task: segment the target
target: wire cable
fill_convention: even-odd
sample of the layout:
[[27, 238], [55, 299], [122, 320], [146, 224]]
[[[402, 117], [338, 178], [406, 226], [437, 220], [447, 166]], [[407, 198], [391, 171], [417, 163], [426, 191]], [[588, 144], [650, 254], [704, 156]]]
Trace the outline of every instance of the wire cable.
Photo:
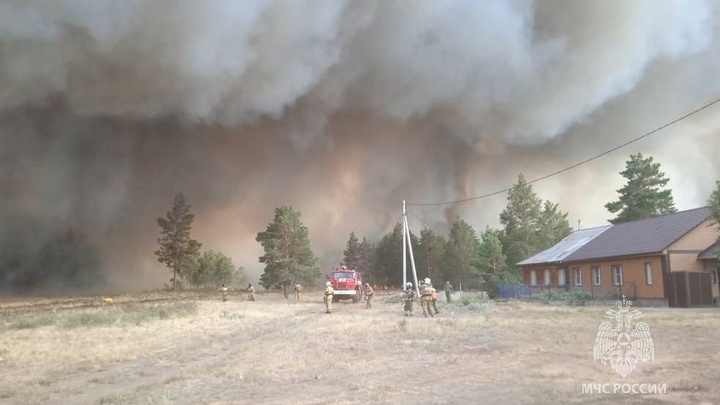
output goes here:
[[412, 217], [427, 228], [429, 229], [433, 229], [433, 227], [429, 225], [418, 217], [410, 212], [405, 211], [407, 215]]
[[[631, 144], [641, 140], [675, 124], [712, 106], [720, 102], [720, 98], [711, 102], [659, 127], [653, 130], [620, 145], [572, 165], [527, 182], [528, 184], [532, 184], [573, 169], [609, 154]], [[467, 202], [481, 199], [504, 193], [510, 191], [512, 187], [477, 196], [464, 199], [443, 202], [427, 203], [418, 203], [406, 202], [406, 205], [415, 206], [434, 206], [455, 204]]]

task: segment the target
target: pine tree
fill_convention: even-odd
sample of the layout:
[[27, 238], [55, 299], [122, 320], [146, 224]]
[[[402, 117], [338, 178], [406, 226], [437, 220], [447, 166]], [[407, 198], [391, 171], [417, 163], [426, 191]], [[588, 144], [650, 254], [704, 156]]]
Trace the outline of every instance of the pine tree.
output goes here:
[[374, 280], [374, 271], [373, 267], [374, 257], [374, 244], [367, 238], [364, 235], [359, 247], [359, 253], [357, 261], [354, 268], [361, 273], [365, 281], [370, 282]]
[[518, 262], [527, 258], [539, 251], [537, 238], [540, 233], [540, 218], [542, 211], [542, 201], [534, 192], [531, 185], [527, 183], [522, 172], [518, 178], [518, 183], [513, 186], [508, 195], [508, 204], [500, 214], [500, 222], [504, 227], [503, 249], [506, 255], [508, 265], [515, 266]]
[[488, 227], [481, 235], [481, 241], [478, 248], [477, 263], [476, 267], [478, 273], [487, 276], [499, 275], [505, 271], [507, 267], [505, 255], [502, 250], [500, 231]]
[[443, 259], [447, 242], [443, 236], [437, 234], [429, 228], [426, 228], [421, 231], [419, 248], [416, 254], [419, 277], [429, 277], [434, 280], [441, 280], [444, 276], [442, 271], [443, 263]]
[[443, 262], [445, 278], [453, 283], [467, 281], [477, 272], [474, 266], [476, 262], [479, 246], [479, 241], [475, 230], [466, 222], [458, 217], [454, 222], [451, 228], [446, 245]]
[[256, 239], [263, 247], [265, 254], [259, 258], [260, 263], [265, 263], [265, 268], [260, 280], [262, 285], [267, 288], [279, 284], [283, 289], [284, 297], [288, 297], [287, 289], [289, 285], [293, 285], [299, 282], [311, 283], [320, 276], [317, 260], [311, 248], [308, 228], [301, 222], [301, 213], [288, 206], [283, 206], [275, 209], [274, 220], [267, 226], [266, 231], [258, 233]]
[[541, 251], [550, 248], [571, 233], [572, 229], [568, 221], [568, 213], [561, 212], [557, 203], [554, 204], [546, 200], [544, 203], [539, 219], [537, 240], [538, 244], [536, 250]]
[[399, 285], [402, 281], [402, 240], [403, 236], [401, 223], [397, 223], [392, 232], [384, 236], [377, 245], [375, 252], [375, 277], [376, 281], [385, 284], [394, 284]]
[[630, 156], [630, 160], [626, 161], [626, 169], [619, 173], [628, 180], [626, 185], [617, 191], [620, 195], [618, 200], [604, 205], [610, 213], [617, 213], [616, 217], [609, 221], [613, 224], [630, 221], [649, 218], [676, 212], [671, 190], [663, 190], [669, 181], [660, 170], [660, 164], [654, 162], [652, 157], [644, 158], [641, 152]]
[[479, 246], [476, 264], [477, 274], [484, 281], [484, 288], [490, 298], [496, 298], [498, 294], [498, 286], [504, 283], [518, 282], [520, 278], [518, 272], [511, 267], [507, 266], [506, 257], [502, 249], [502, 232], [488, 227], [481, 235], [481, 242]]
[[[375, 249], [375, 280], [380, 283], [394, 285], [401, 285], [403, 280], [402, 264], [403, 256], [402, 252], [403, 228], [402, 223], [397, 223], [393, 229], [393, 231], [382, 238]], [[410, 236], [413, 252], [417, 258], [417, 253], [420, 248], [418, 239], [411, 231]], [[411, 265], [408, 246], [406, 259], [407, 279], [413, 280]]]
[[[720, 181], [716, 181], [716, 188], [711, 195], [708, 201], [711, 211], [711, 218], [717, 230], [720, 231]], [[717, 257], [719, 265], [720, 263], [720, 250]], [[718, 236], [717, 242], [720, 246], [720, 236]]]
[[355, 269], [360, 258], [360, 243], [358, 238], [353, 231], [351, 232], [344, 251], [344, 255], [343, 264], [351, 269]]
[[157, 222], [161, 229], [161, 236], [158, 240], [160, 247], [155, 253], [158, 257], [158, 261], [164, 264], [173, 271], [173, 275], [172, 279], [174, 291], [177, 287], [178, 278], [182, 278], [186, 272], [190, 272], [195, 264], [201, 248], [201, 244], [190, 237], [190, 232], [195, 216], [190, 211], [191, 206], [187, 202], [182, 192], [178, 193], [174, 198], [172, 209], [168, 211], [165, 218], [157, 218]]

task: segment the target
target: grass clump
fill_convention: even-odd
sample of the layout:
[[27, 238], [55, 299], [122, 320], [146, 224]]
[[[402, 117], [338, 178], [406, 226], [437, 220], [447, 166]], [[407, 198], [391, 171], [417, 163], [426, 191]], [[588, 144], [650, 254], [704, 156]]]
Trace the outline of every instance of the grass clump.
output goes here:
[[66, 328], [89, 327], [105, 326], [119, 324], [133, 324], [138, 325], [152, 321], [187, 316], [197, 311], [197, 304], [194, 302], [173, 302], [159, 304], [137, 303], [114, 307], [107, 307], [76, 314], [70, 314], [62, 321], [61, 326]]
[[448, 304], [460, 311], [483, 312], [492, 311], [495, 307], [495, 302], [491, 300], [482, 297], [472, 296], [464, 297], [455, 303]]
[[34, 313], [17, 315], [0, 324], [0, 332], [11, 330], [34, 329], [49, 326], [55, 326], [70, 329], [85, 327], [98, 327], [122, 324], [133, 324], [138, 325], [152, 321], [188, 316], [197, 312], [197, 304], [193, 302], [167, 302], [163, 303], [136, 303], [88, 309], [83, 309], [53, 313]]
[[9, 319], [4, 322], [0, 323], [0, 332], [16, 329], [14, 330], [33, 329], [51, 325], [55, 323], [56, 319], [56, 315], [47, 313], [42, 314], [35, 314], [15, 317], [15, 319]]

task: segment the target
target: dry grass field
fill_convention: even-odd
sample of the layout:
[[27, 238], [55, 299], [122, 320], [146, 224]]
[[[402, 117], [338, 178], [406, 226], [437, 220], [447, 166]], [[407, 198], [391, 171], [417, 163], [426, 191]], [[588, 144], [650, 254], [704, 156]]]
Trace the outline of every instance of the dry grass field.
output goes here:
[[[494, 304], [476, 299], [441, 305], [441, 314], [433, 319], [424, 319], [418, 306], [414, 318], [405, 318], [395, 296], [377, 296], [373, 310], [365, 310], [362, 304], [336, 303], [332, 314], [326, 314], [318, 293], [308, 293], [299, 301], [285, 300], [276, 295], [259, 294], [257, 302], [248, 302], [238, 295], [223, 303], [215, 296], [181, 296], [170, 299], [154, 294], [119, 297], [104, 305], [100, 298], [0, 301], [0, 404], [353, 404], [357, 403], [428, 404], [657, 404], [720, 404], [720, 309], [642, 309], [655, 342], [656, 361], [642, 364], [624, 379], [609, 367], [594, 363], [592, 349], [606, 307], [562, 307], [516, 302]], [[583, 383], [667, 384], [667, 394], [582, 393]]]

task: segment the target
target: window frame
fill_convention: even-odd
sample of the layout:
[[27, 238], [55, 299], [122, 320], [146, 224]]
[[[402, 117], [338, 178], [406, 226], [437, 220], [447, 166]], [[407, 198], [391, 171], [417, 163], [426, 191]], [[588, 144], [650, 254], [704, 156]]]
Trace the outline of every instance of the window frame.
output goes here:
[[551, 268], [550, 270], [549, 268], [544, 270], [544, 285], [547, 286], [551, 285], [552, 280], [551, 273]]
[[531, 270], [530, 273], [530, 285], [532, 286], [536, 286], [537, 284], [537, 271], [535, 270]]
[[[624, 270], [622, 264], [616, 264], [611, 266], [612, 271], [612, 275], [613, 285], [617, 286], [621, 286], [624, 285]], [[620, 279], [618, 283], [618, 274]]]
[[654, 270], [651, 262], [645, 262], [645, 274], [646, 284], [649, 285], [654, 285]]
[[601, 266], [597, 265], [592, 267], [593, 281], [593, 285], [596, 286], [600, 286], [602, 285], [602, 281]]
[[574, 267], [573, 269], [574, 285], [577, 286], [582, 286], [582, 271], [581, 267]]
[[566, 286], [567, 284], [567, 269], [565, 268], [560, 268], [562, 269], [558, 269], [558, 285], [561, 286]]

